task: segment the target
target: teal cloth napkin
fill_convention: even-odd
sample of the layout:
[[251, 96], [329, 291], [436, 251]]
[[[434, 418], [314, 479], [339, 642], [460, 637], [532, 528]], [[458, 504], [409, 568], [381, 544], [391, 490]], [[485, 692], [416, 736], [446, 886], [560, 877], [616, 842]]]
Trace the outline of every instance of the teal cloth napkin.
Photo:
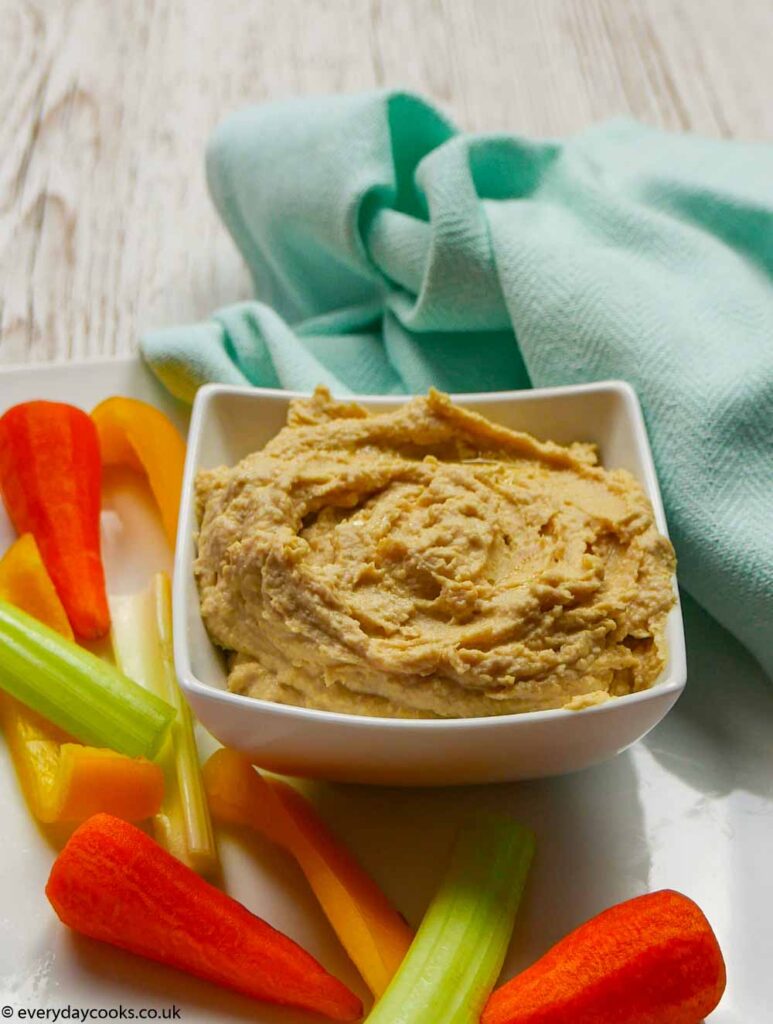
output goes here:
[[679, 563], [680, 583], [769, 669], [773, 669], [773, 173], [773, 146], [669, 135], [625, 120], [602, 124], [566, 141], [534, 141], [510, 135], [462, 135], [426, 101], [402, 92], [294, 100], [246, 110], [227, 119], [212, 137], [206, 164], [213, 200], [249, 267], [260, 300], [219, 309], [206, 324], [150, 332], [141, 340], [145, 358], [164, 384], [177, 396], [189, 401], [200, 383], [214, 381], [307, 390], [324, 381], [336, 392], [424, 392], [430, 384], [452, 392], [520, 388], [623, 378], [636, 387], [644, 408]]

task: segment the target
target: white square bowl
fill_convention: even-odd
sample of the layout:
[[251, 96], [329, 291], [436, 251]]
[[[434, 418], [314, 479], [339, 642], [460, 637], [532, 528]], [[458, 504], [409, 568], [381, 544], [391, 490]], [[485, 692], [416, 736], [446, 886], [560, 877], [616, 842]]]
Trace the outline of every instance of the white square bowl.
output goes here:
[[[353, 782], [401, 785], [450, 785], [518, 780], [571, 772], [612, 757], [649, 732], [673, 706], [687, 681], [682, 615], [678, 600], [667, 622], [668, 661], [661, 676], [650, 689], [580, 711], [550, 710], [486, 718], [446, 720], [406, 720], [364, 717], [282, 705], [228, 692], [222, 655], [211, 642], [202, 623], [193, 568], [196, 550], [195, 477], [200, 469], [234, 464], [263, 445], [285, 425], [288, 403], [297, 394], [277, 390], [210, 385], [198, 391], [192, 413], [174, 572], [174, 633], [175, 663], [180, 683], [198, 719], [219, 741], [248, 755], [259, 766], [285, 774]], [[610, 382], [527, 391], [456, 395], [454, 401], [506, 426], [561, 443], [580, 440], [597, 442], [605, 468], [626, 468], [641, 482], [652, 503], [660, 532], [668, 531], [643, 416], [634, 390], [625, 382]], [[369, 409], [384, 410], [398, 406], [409, 397], [360, 396], [356, 399]]]

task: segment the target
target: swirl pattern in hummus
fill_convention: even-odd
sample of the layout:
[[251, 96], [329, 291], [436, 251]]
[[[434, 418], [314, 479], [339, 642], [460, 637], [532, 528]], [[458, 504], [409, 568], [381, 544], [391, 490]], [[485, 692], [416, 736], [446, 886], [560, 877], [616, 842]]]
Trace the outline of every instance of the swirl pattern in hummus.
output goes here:
[[286, 427], [262, 449], [233, 467], [201, 472], [197, 482], [200, 522], [196, 571], [204, 620], [212, 640], [230, 653], [229, 685], [235, 691], [284, 703], [360, 714], [398, 717], [481, 716], [587, 704], [650, 687], [663, 667], [665, 621], [674, 602], [672, 546], [657, 530], [649, 501], [630, 473], [602, 469], [590, 444], [562, 446], [497, 426], [433, 391], [391, 412], [371, 415], [357, 405], [333, 401], [323, 388], [309, 399], [293, 402]]

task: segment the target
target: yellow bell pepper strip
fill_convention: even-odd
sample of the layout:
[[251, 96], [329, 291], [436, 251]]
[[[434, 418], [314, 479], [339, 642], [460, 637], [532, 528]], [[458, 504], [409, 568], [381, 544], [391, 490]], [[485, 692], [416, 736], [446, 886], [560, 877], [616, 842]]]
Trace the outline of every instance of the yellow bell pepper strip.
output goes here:
[[264, 778], [242, 755], [222, 747], [204, 765], [204, 779], [211, 810], [216, 820], [254, 828], [293, 855], [304, 873], [323, 910], [351, 959], [374, 995], [381, 995], [398, 969], [413, 939], [413, 931], [355, 859], [330, 831], [303, 796], [287, 784]]
[[145, 474], [160, 512], [164, 529], [171, 544], [175, 545], [186, 445], [178, 431], [167, 417], [155, 407], [136, 399], [116, 396], [106, 399], [93, 410], [91, 415], [98, 433], [102, 464], [108, 466], [124, 466]]
[[51, 795], [57, 786], [61, 745], [69, 739], [66, 734], [11, 697], [0, 694], [0, 721], [23, 794], [32, 813], [38, 820], [46, 822], [53, 820]]
[[165, 793], [163, 803], [153, 820], [154, 837], [159, 844], [198, 873], [206, 875], [215, 873], [219, 867], [218, 853], [202, 778], [191, 712], [180, 691], [174, 669], [172, 647], [171, 594], [169, 577], [163, 572], [155, 576], [149, 588], [139, 594], [110, 598], [113, 647], [118, 665], [125, 674], [173, 706], [177, 713], [176, 721], [160, 757], [165, 777]]
[[73, 640], [73, 632], [63, 605], [43, 562], [36, 540], [32, 534], [27, 533], [18, 538], [0, 560], [0, 598], [7, 600], [58, 632], [66, 639]]
[[[162, 801], [163, 774], [157, 766], [148, 761], [129, 758], [109, 750], [83, 746], [69, 741], [67, 734], [10, 696], [0, 695], [0, 719], [25, 797], [35, 817], [46, 823], [81, 821], [98, 811], [107, 811], [126, 820], [141, 820], [152, 815]], [[72, 640], [72, 631], [66, 613], [42, 561], [36, 542], [31, 534], [25, 534], [17, 540], [0, 560], [0, 596], [54, 629], [67, 639]]]

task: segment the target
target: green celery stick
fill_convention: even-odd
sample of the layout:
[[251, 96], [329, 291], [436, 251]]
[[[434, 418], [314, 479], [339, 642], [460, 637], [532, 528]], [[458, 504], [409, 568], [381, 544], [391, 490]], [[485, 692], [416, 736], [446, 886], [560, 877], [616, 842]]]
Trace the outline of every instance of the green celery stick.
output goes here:
[[445, 877], [398, 972], [367, 1019], [366, 1024], [476, 1024], [500, 972], [513, 929], [516, 914], [534, 851], [534, 834], [506, 817], [492, 815], [476, 819], [460, 833]]
[[219, 868], [219, 859], [201, 773], [192, 716], [178, 686], [172, 655], [171, 591], [169, 578], [164, 572], [155, 576], [149, 588], [137, 594], [111, 598], [112, 640], [117, 663], [128, 676], [172, 705], [176, 711], [177, 718], [159, 758], [165, 775], [165, 787], [162, 807], [153, 820], [154, 838], [170, 852], [200, 874], [212, 874]]
[[130, 756], [155, 757], [162, 745], [175, 714], [174, 708], [129, 679], [114, 667], [5, 601], [0, 600], [0, 688], [76, 738], [89, 745], [109, 748]]

